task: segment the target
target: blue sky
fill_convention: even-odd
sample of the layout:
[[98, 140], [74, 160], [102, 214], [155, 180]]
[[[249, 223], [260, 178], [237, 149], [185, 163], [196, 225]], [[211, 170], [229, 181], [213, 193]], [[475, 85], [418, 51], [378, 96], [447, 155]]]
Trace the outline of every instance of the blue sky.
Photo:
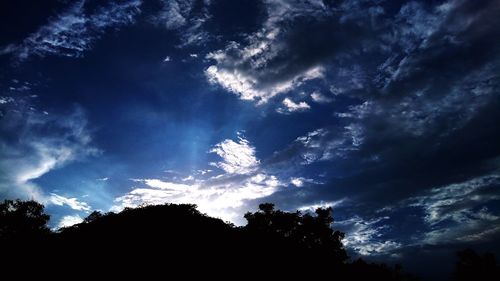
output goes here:
[[322, 1], [244, 0], [66, 1], [10, 1], [0, 5], [0, 198], [33, 198], [45, 204], [53, 227], [75, 224], [94, 210], [115, 211], [144, 204], [165, 203], [196, 203], [203, 212], [242, 225], [244, 212], [255, 210], [260, 202], [273, 202], [281, 209], [306, 211], [321, 206], [333, 206], [337, 227], [347, 232], [345, 243], [352, 254], [405, 262], [412, 268], [425, 267], [468, 245], [499, 252], [500, 212], [498, 208], [500, 179], [499, 77], [500, 69], [500, 5], [498, 1], [397, 1], [371, 0]]

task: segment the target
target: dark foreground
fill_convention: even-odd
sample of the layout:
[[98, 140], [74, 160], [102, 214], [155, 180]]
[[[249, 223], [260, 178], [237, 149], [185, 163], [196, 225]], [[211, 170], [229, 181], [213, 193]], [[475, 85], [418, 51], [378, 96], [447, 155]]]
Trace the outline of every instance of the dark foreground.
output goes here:
[[[199, 213], [194, 205], [173, 205], [147, 206], [134, 209], [127, 209], [118, 214], [93, 212], [83, 223], [53, 233], [46, 226], [49, 217], [43, 213], [43, 206], [33, 201], [5, 201], [0, 207], [0, 240], [2, 252], [2, 275], [20, 278], [28, 276], [78, 278], [159, 278], [163, 279], [214, 278], [234, 279], [303, 278], [309, 280], [324, 278], [339, 280], [419, 280], [403, 272], [400, 266], [390, 267], [383, 264], [368, 263], [362, 260], [350, 261], [341, 242], [344, 234], [330, 228], [333, 221], [330, 209], [318, 209], [315, 215], [283, 212], [274, 209], [272, 204], [262, 204], [258, 212], [245, 214], [248, 224], [244, 227], [238, 227]], [[452, 278], [456, 280], [498, 280], [498, 268], [493, 257], [481, 257], [472, 252], [464, 251], [465, 257]]]

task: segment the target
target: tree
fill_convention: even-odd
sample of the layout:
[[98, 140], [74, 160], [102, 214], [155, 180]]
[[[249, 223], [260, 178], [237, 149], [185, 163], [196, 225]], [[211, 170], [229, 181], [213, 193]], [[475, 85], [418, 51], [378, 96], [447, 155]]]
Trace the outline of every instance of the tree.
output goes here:
[[90, 223], [98, 219], [103, 217], [104, 216], [101, 212], [97, 211], [94, 211], [82, 221], [85, 223]]
[[494, 255], [490, 253], [486, 253], [482, 255], [477, 254], [476, 252], [471, 249], [467, 249], [457, 252], [458, 259], [455, 270], [452, 276], [452, 280], [456, 281], [467, 280], [500, 280], [500, 267], [496, 263]]
[[44, 213], [44, 205], [32, 200], [28, 201], [16, 200], [6, 200], [2, 203], [0, 203], [0, 240], [10, 240], [15, 239], [19, 240], [24, 239], [31, 239], [44, 236], [50, 233], [50, 231], [46, 225], [50, 218], [50, 216]]
[[321, 256], [326, 257], [332, 262], [341, 263], [345, 262], [348, 258], [341, 240], [345, 237], [343, 232], [335, 231], [330, 227], [334, 221], [331, 208], [318, 208], [315, 212], [314, 216], [308, 213], [304, 214], [298, 211], [293, 213], [285, 212], [278, 210], [274, 210], [274, 205], [269, 203], [259, 204], [259, 212], [244, 214], [248, 222], [246, 229], [251, 232], [256, 233], [266, 234], [270, 236], [277, 236], [293, 242], [300, 246]]

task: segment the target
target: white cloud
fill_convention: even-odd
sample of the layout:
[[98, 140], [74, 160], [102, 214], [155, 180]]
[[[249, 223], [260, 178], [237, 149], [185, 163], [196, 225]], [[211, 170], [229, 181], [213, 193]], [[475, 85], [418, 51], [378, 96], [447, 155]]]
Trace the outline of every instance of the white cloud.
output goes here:
[[494, 213], [485, 205], [491, 202], [500, 199], [500, 196], [494, 191], [500, 184], [500, 175], [496, 174], [492, 174], [475, 178], [462, 182], [439, 187], [427, 191], [422, 195], [413, 197], [403, 201], [400, 205], [422, 208], [425, 213], [424, 221], [430, 229], [415, 243], [420, 244], [440, 245], [450, 243], [460, 243], [483, 240], [484, 241], [496, 235], [500, 230], [500, 228], [491, 228], [492, 225], [498, 225], [500, 222], [500, 215]]
[[14, 53], [20, 61], [25, 60], [32, 56], [44, 57], [48, 55], [52, 55], [72, 57], [79, 57], [83, 55], [83, 52], [90, 49], [93, 41], [97, 39], [106, 28], [120, 26], [133, 23], [135, 14], [140, 13], [140, 6], [142, 2], [139, 0], [134, 0], [117, 3], [111, 3], [107, 5], [96, 9], [90, 13], [86, 10], [86, 1], [81, 0], [74, 3], [65, 11], [58, 15], [47, 24], [41, 27], [35, 32], [31, 34], [18, 45], [10, 45], [3, 49], [2, 53]]
[[[471, 208], [492, 200], [500, 199], [500, 196], [494, 194], [482, 193], [482, 191], [485, 191], [500, 184], [500, 175], [491, 175], [475, 178], [464, 182], [452, 184], [445, 186], [434, 188], [422, 196], [413, 197], [405, 201], [408, 204], [415, 207], [419, 207], [423, 208], [426, 214], [424, 218], [427, 223], [431, 225], [435, 225], [446, 220], [451, 220], [460, 223], [465, 219], [476, 215], [470, 212]], [[485, 215], [476, 218], [479, 219], [486, 219]]]
[[212, 164], [215, 166], [222, 169], [226, 172], [230, 174], [247, 174], [255, 171], [260, 162], [255, 155], [255, 148], [249, 144], [247, 140], [240, 136], [239, 135], [237, 143], [231, 139], [227, 139], [220, 143], [215, 146], [210, 152], [215, 153], [221, 157], [222, 161]]
[[305, 183], [318, 184], [322, 184], [322, 182], [317, 181], [313, 179], [301, 177], [294, 177], [290, 178], [290, 184], [291, 184], [297, 187], [301, 187], [304, 186]]
[[51, 193], [49, 198], [49, 202], [46, 203], [48, 203], [60, 206], [66, 205], [70, 207], [71, 209], [81, 211], [89, 211], [91, 208], [87, 203], [78, 201], [78, 199], [76, 198], [69, 198], [53, 193]]
[[83, 222], [83, 219], [78, 215], [70, 215], [62, 217], [58, 224], [56, 228], [59, 229], [59, 228], [68, 227]]
[[248, 100], [255, 101], [260, 104], [265, 103], [271, 98], [279, 94], [288, 92], [301, 85], [307, 81], [323, 77], [323, 68], [318, 66], [309, 69], [291, 78], [280, 81], [276, 81], [271, 83], [261, 83], [260, 78], [244, 71], [239, 69], [237, 65], [230, 67], [223, 67], [225, 61], [227, 56], [221, 53], [211, 53], [206, 57], [218, 60], [218, 65], [213, 65], [208, 67], [205, 72], [210, 83], [218, 84], [228, 91], [235, 93], [243, 100]]
[[116, 204], [111, 210], [118, 211], [126, 207], [136, 207], [143, 204], [156, 204], [173, 203], [180, 204], [184, 203], [189, 204], [196, 204], [199, 210], [211, 216], [218, 217], [234, 223], [242, 223], [242, 214], [249, 209], [245, 206], [247, 201], [266, 197], [277, 191], [282, 184], [275, 176], [269, 175], [262, 173], [240, 177], [242, 176], [226, 174], [221, 177], [213, 178], [205, 180], [197, 179], [191, 184], [187, 184], [165, 181], [157, 179], [146, 179], [141, 181], [148, 187], [143, 187], [135, 188], [124, 196], [119, 197], [115, 200]]
[[363, 127], [357, 123], [352, 123], [343, 127], [343, 133], [336, 132], [331, 128], [321, 128], [308, 133], [305, 135], [297, 138], [290, 148], [299, 151], [298, 156], [302, 158], [302, 164], [310, 164], [319, 161], [327, 161], [335, 159], [342, 159], [348, 157], [350, 153], [359, 150], [364, 141], [364, 134]]
[[290, 46], [281, 40], [291, 31], [285, 27], [299, 15], [318, 16], [327, 14], [325, 7], [320, 1], [304, 1], [300, 2], [278, 1], [264, 1], [267, 12], [267, 17], [263, 24], [261, 29], [247, 37], [244, 44], [233, 42], [229, 43], [225, 49], [207, 54], [207, 58], [216, 62], [206, 69], [205, 73], [209, 81], [220, 86], [230, 92], [234, 93], [244, 100], [251, 100], [260, 104], [265, 103], [274, 96], [291, 91], [308, 81], [324, 77], [325, 70], [321, 64], [310, 63], [296, 68], [297, 65], [289, 66], [283, 63], [282, 57], [289, 55]]
[[390, 217], [382, 217], [369, 220], [365, 220], [358, 216], [354, 216], [353, 218], [342, 221], [337, 221], [336, 224], [341, 226], [346, 229], [346, 238], [342, 241], [347, 248], [350, 248], [362, 255], [384, 255], [393, 254], [394, 251], [402, 247], [402, 244], [396, 241], [388, 240], [384, 239], [383, 242], [381, 238], [383, 231], [388, 227], [380, 223]]
[[290, 183], [298, 187], [302, 187], [304, 183], [303, 179], [301, 178], [292, 178], [290, 181]]
[[46, 115], [35, 110], [29, 109], [25, 112], [18, 107], [14, 110], [7, 110], [5, 115], [0, 121], [0, 126], [12, 136], [16, 136], [18, 140], [14, 143], [0, 135], [0, 169], [5, 172], [0, 174], [0, 193], [4, 197], [21, 198], [25, 199], [30, 198], [45, 204], [51, 203], [50, 197], [45, 194], [39, 186], [33, 183], [34, 180], [53, 170], [63, 166], [70, 162], [79, 160], [101, 153], [97, 149], [91, 146], [91, 136], [87, 129], [85, 114], [78, 108], [70, 115], [60, 115], [56, 114]]
[[171, 60], [170, 56], [166, 56], [163, 61], [164, 62], [170, 62]]
[[4, 97], [0, 96], [0, 104], [5, 104], [14, 102], [14, 99], [11, 97]]
[[324, 95], [319, 92], [316, 91], [316, 92], [311, 93], [311, 96], [312, 100], [318, 103], [329, 103], [333, 101], [333, 98], [329, 97]]
[[300, 103], [295, 103], [294, 101], [289, 98], [285, 98], [282, 102], [284, 108], [279, 108], [277, 111], [280, 113], [287, 113], [296, 112], [305, 111], [310, 109], [310, 106], [304, 101], [298, 102]]
[[316, 202], [318, 203], [304, 205], [299, 207], [298, 210], [301, 211], [313, 212], [317, 210], [315, 209], [322, 208], [333, 208], [339, 206], [345, 202], [346, 200], [345, 198], [340, 200], [334, 201], [322, 201]]
[[243, 214], [251, 208], [248, 204], [253, 200], [267, 197], [274, 193], [281, 187], [287, 186], [276, 176], [268, 173], [261, 168], [258, 160], [255, 156], [255, 148], [243, 137], [239, 136], [237, 142], [227, 139], [216, 145], [210, 152], [215, 153], [223, 159], [215, 164], [225, 172], [208, 178], [204, 175], [211, 170], [201, 170], [183, 179], [177, 180], [147, 179], [136, 179], [132, 181], [146, 185], [141, 187], [136, 187], [125, 195], [116, 198], [112, 211], [118, 211], [126, 207], [136, 207], [142, 204], [187, 203], [198, 205], [199, 210], [211, 216], [218, 217], [236, 224], [243, 224]]

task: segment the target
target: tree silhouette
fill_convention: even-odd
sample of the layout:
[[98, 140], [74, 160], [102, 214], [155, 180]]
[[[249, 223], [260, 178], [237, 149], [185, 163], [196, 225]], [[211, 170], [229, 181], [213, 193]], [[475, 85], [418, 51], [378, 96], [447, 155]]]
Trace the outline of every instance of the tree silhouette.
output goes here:
[[97, 211], [94, 211], [82, 221], [85, 223], [90, 223], [98, 219], [103, 217], [103, 214], [101, 212]]
[[348, 258], [341, 241], [344, 237], [344, 233], [339, 231], [335, 231], [330, 227], [334, 221], [332, 214], [332, 208], [318, 208], [315, 212], [315, 216], [308, 213], [304, 214], [298, 211], [293, 213], [276, 210], [274, 208], [274, 204], [269, 203], [259, 204], [259, 211], [252, 213], [246, 213], [244, 217], [249, 221], [245, 227], [251, 234], [268, 236], [263, 239], [269, 239], [269, 237], [276, 239], [282, 239], [297, 246], [304, 250], [327, 259], [332, 263], [344, 263]]
[[[272, 203], [261, 204], [258, 211], [245, 214], [248, 224], [241, 228], [201, 213], [192, 204], [169, 204], [128, 208], [119, 213], [102, 213], [95, 211], [88, 215], [82, 223], [64, 228], [54, 233], [47, 228], [49, 216], [45, 214], [43, 205], [33, 201], [7, 200], [0, 204], [0, 247], [5, 261], [1, 264], [6, 270], [21, 264], [39, 275], [54, 265], [68, 273], [82, 272], [89, 274], [94, 278], [107, 274], [114, 277], [130, 277], [130, 274], [140, 274], [141, 278], [180, 274], [184, 277], [233, 277], [244, 274], [246, 278], [273, 278], [286, 279], [304, 275], [311, 279], [330, 276], [338, 280], [362, 280], [369, 279], [393, 281], [416, 279], [402, 272], [400, 267], [392, 268], [382, 264], [368, 263], [360, 259], [350, 262], [342, 243], [344, 234], [331, 228], [334, 221], [331, 208], [317, 209], [314, 213], [288, 212], [275, 209]], [[472, 263], [471, 272], [485, 268], [492, 269], [489, 257], [478, 262], [476, 256], [466, 259], [474, 262], [462, 262], [459, 272], [463, 276], [473, 276], [465, 269]]]
[[50, 218], [50, 216], [44, 213], [44, 206], [35, 201], [7, 200], [0, 204], [0, 239], [5, 241], [8, 240], [33, 240], [47, 235], [51, 232], [46, 225]]
[[457, 255], [459, 259], [456, 265], [455, 271], [452, 276], [452, 281], [478, 280], [482, 280], [487, 281], [492, 280], [500, 280], [500, 267], [496, 263], [494, 255], [490, 253], [486, 253], [482, 255], [477, 254], [476, 252], [471, 249], [467, 249], [458, 252]]

